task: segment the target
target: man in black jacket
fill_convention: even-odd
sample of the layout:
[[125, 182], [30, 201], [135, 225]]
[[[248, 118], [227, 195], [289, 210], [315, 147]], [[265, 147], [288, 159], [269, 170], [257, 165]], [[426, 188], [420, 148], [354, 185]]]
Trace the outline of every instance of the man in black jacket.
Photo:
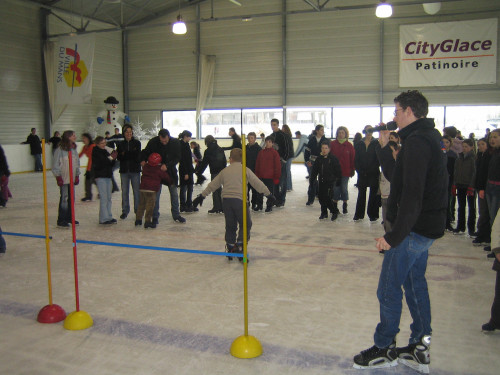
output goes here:
[[[179, 140], [172, 137], [167, 129], [162, 129], [158, 132], [158, 136], [151, 139], [141, 153], [141, 166], [144, 166], [148, 158], [151, 153], [158, 153], [162, 158], [162, 164], [161, 169], [169, 174], [172, 180], [172, 184], [168, 186], [170, 194], [171, 208], [172, 216], [175, 222], [184, 223], [187, 221], [180, 215], [179, 204], [179, 200], [177, 188], [178, 182], [177, 168], [176, 168], [181, 156]], [[156, 201], [153, 216], [153, 223], [158, 225], [158, 219], [160, 215], [159, 210], [159, 203], [162, 189], [160, 188], [156, 196]]]
[[41, 142], [40, 138], [36, 134], [36, 128], [31, 128], [31, 132], [28, 136], [26, 141], [21, 143], [24, 144], [28, 144], [30, 145], [30, 149], [31, 155], [33, 155], [35, 159], [35, 172], [39, 172], [43, 171], [42, 156], [42, 151]]
[[[324, 125], [318, 124], [315, 128], [314, 133], [310, 137], [304, 152], [304, 159], [309, 172], [310, 173], [312, 167], [316, 159], [321, 153], [321, 144], [326, 141], [324, 134]], [[308, 199], [306, 205], [312, 205], [315, 199], [318, 192], [318, 181], [310, 179], [308, 190]]]
[[285, 205], [287, 189], [287, 175], [286, 162], [288, 159], [293, 157], [293, 142], [291, 136], [282, 131], [279, 127], [279, 119], [271, 119], [271, 126], [275, 140], [275, 145], [277, 146], [277, 150], [280, 156], [281, 166], [281, 173], [279, 185], [279, 190], [276, 196], [276, 207], [282, 207]]
[[[425, 274], [427, 265], [428, 251], [434, 240], [443, 236], [446, 218], [448, 177], [446, 167], [446, 156], [442, 152], [440, 144], [441, 135], [435, 128], [434, 120], [426, 118], [428, 111], [428, 100], [419, 92], [415, 90], [402, 93], [394, 99], [395, 106], [394, 119], [398, 126], [403, 145], [397, 157], [391, 181], [391, 189], [388, 201], [387, 219], [392, 225], [391, 230], [382, 237], [376, 239], [376, 247], [380, 250], [386, 250], [382, 266], [377, 293], [380, 305], [380, 322], [376, 328], [374, 336], [374, 346], [354, 356], [354, 368], [374, 368], [396, 366], [399, 362], [423, 373], [429, 373], [431, 330], [431, 313], [429, 296]], [[410, 326], [411, 332], [408, 347], [396, 348], [396, 336], [399, 331], [403, 295], [401, 287], [405, 290], [406, 301], [413, 320]], [[380, 134], [383, 138], [382, 147], [388, 139], [388, 134]]]
[[[205, 136], [205, 144], [207, 148], [204, 153], [202, 160], [196, 171], [197, 176], [201, 176], [207, 167], [208, 166], [210, 167], [211, 181], [227, 166], [227, 160], [223, 148], [218, 145], [216, 139], [211, 135]], [[207, 212], [210, 214], [222, 214], [223, 212], [221, 192], [222, 194], [222, 188], [218, 188], [212, 195], [213, 203], [213, 208]]]

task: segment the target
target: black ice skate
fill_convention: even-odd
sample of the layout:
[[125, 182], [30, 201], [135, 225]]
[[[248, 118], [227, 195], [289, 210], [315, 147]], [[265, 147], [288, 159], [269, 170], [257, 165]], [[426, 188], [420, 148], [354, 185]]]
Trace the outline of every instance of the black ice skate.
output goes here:
[[411, 344], [405, 347], [396, 349], [398, 355], [398, 359], [399, 363], [407, 366], [423, 374], [429, 374], [430, 354], [430, 348], [431, 336], [427, 335], [421, 338], [420, 342], [415, 344]]

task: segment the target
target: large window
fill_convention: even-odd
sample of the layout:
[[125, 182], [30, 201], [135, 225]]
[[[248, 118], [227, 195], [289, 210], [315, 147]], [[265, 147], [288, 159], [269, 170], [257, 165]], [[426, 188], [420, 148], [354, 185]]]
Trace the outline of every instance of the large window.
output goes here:
[[290, 128], [293, 135], [296, 131], [300, 131], [303, 134], [307, 135], [311, 134], [317, 124], [324, 125], [325, 135], [327, 138], [331, 137], [332, 128], [331, 123], [331, 108], [287, 108], [287, 120], [286, 122]]
[[241, 131], [241, 109], [230, 109], [226, 110], [203, 110], [201, 114], [201, 137], [203, 138], [208, 135], [212, 135], [216, 138], [229, 138], [228, 132], [231, 127], [235, 128], [236, 132], [240, 135]]
[[[345, 126], [349, 131], [349, 137], [353, 138], [356, 132], [360, 132], [361, 133], [366, 125], [376, 126], [380, 121], [380, 107], [350, 107], [348, 108], [333, 108], [333, 136], [336, 132], [336, 129], [340, 126]], [[388, 119], [392, 121], [392, 118]]]
[[280, 125], [283, 124], [283, 108], [269, 108], [267, 109], [243, 109], [242, 114], [243, 133], [247, 134], [250, 132], [255, 132], [259, 140], [259, 134], [263, 133], [266, 135], [270, 135], [272, 132], [270, 123], [272, 119], [276, 118], [280, 121]]
[[468, 138], [470, 133], [474, 133], [476, 139], [484, 137], [487, 127], [491, 130], [497, 128], [500, 121], [500, 106], [446, 106], [446, 126], [455, 126], [461, 133], [464, 138]]
[[178, 138], [176, 137], [185, 130], [189, 130], [193, 134], [193, 138], [195, 138], [197, 133], [196, 131], [197, 127], [196, 120], [196, 111], [163, 111], [163, 128], [168, 129], [172, 137]]

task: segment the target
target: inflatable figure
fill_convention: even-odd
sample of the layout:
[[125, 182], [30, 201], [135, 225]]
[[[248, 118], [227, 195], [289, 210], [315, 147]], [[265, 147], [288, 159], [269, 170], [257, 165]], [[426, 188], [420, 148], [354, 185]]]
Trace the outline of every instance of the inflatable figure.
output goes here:
[[114, 129], [117, 128], [121, 130], [122, 126], [118, 121], [119, 119], [123, 118], [127, 123], [130, 122], [130, 118], [124, 113], [118, 110], [117, 110], [119, 102], [115, 97], [109, 95], [104, 102], [106, 105], [106, 110], [99, 113], [97, 118], [97, 122], [101, 125], [101, 124], [105, 123], [103, 130], [107, 130], [114, 133]]

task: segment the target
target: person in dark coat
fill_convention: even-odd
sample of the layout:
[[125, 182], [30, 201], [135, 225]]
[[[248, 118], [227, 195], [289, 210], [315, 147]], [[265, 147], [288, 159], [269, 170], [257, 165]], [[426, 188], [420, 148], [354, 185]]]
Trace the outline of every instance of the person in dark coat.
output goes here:
[[[304, 160], [309, 170], [309, 172], [316, 159], [321, 153], [321, 145], [326, 139], [324, 135], [324, 125], [318, 124], [315, 128], [314, 133], [309, 138], [304, 154]], [[318, 190], [318, 184], [316, 180], [311, 180], [309, 175], [310, 182], [308, 189], [308, 199], [306, 205], [312, 205], [316, 197]]]
[[92, 150], [92, 168], [94, 177], [98, 190], [100, 203], [99, 216], [99, 223], [105, 225], [116, 224], [117, 220], [112, 217], [112, 201], [111, 197], [112, 193], [112, 182], [113, 168], [117, 155], [117, 151], [107, 147], [106, 139], [99, 135], [95, 140], [96, 145]]
[[12, 196], [8, 186], [9, 177], [11, 173], [10, 172], [3, 148], [0, 145], [0, 206], [5, 207], [8, 200]]
[[52, 153], [56, 152], [55, 151], [58, 147], [61, 140], [60, 134], [59, 131], [55, 131], [53, 137], [51, 137], [47, 143], [52, 145]]
[[287, 190], [287, 169], [286, 164], [289, 158], [293, 158], [294, 152], [293, 147], [293, 143], [291, 135], [284, 132], [279, 128], [279, 119], [271, 119], [271, 127], [273, 131], [273, 135], [275, 139], [274, 142], [278, 152], [282, 166], [282, 168], [279, 185], [279, 189], [276, 193], [276, 207], [282, 207], [285, 205]]
[[485, 197], [485, 191], [488, 180], [488, 170], [491, 157], [491, 149], [487, 139], [483, 138], [478, 141], [478, 152], [476, 162], [476, 179], [475, 184], [478, 195], [478, 211], [477, 230], [476, 237], [472, 242], [474, 246], [485, 246], [491, 242], [491, 228], [488, 207]]
[[223, 150], [233, 150], [231, 149], [237, 148], [241, 149], [242, 147], [241, 138], [236, 132], [236, 131], [234, 127], [230, 127], [228, 135], [232, 138], [232, 145], [227, 147], [223, 147]]
[[[223, 149], [218, 145], [216, 140], [212, 135], [208, 135], [205, 139], [205, 144], [207, 148], [204, 153], [202, 161], [195, 172], [200, 177], [208, 166], [210, 168], [211, 180], [212, 180], [227, 166], [227, 160]], [[212, 195], [213, 203], [213, 208], [207, 212], [210, 214], [222, 214], [223, 212], [221, 192], [222, 194], [222, 188], [218, 188]]]
[[[174, 221], [180, 223], [184, 223], [187, 221], [180, 215], [179, 204], [179, 200], [177, 188], [178, 181], [177, 168], [181, 155], [180, 143], [178, 139], [171, 137], [169, 131], [166, 129], [162, 129], [158, 132], [158, 136], [151, 139], [141, 153], [141, 167], [145, 164], [148, 159], [149, 155], [155, 152], [161, 156], [162, 160], [161, 169], [167, 171], [171, 178], [172, 184], [168, 186], [170, 195], [171, 207], [171, 213]], [[162, 189], [160, 189], [157, 194], [153, 218], [153, 223], [158, 224], [160, 214], [159, 211], [159, 203]]]
[[122, 212], [120, 219], [125, 219], [128, 215], [130, 211], [129, 194], [129, 187], [132, 186], [134, 203], [134, 212], [136, 214], [140, 196], [139, 191], [140, 187], [141, 157], [141, 142], [133, 137], [133, 127], [129, 124], [125, 124], [123, 127], [123, 132], [124, 140], [117, 143], [117, 159], [119, 162], [119, 170], [121, 182], [122, 198]]
[[42, 156], [42, 151], [41, 142], [40, 138], [36, 134], [36, 128], [31, 128], [31, 132], [28, 136], [26, 141], [21, 143], [24, 144], [28, 144], [30, 145], [30, 149], [31, 155], [33, 155], [35, 159], [35, 172], [39, 172], [43, 171]]
[[443, 149], [443, 153], [445, 153], [447, 157], [447, 170], [449, 178], [448, 187], [448, 203], [446, 225], [446, 230], [451, 232], [455, 229], [451, 226], [451, 222], [455, 220], [454, 219], [455, 215], [454, 210], [456, 198], [452, 193], [452, 189], [454, 178], [455, 163], [457, 159], [457, 155], [451, 148], [452, 140], [449, 135], [443, 135], [441, 140]]
[[180, 203], [180, 212], [189, 212], [198, 211], [198, 208], [194, 208], [192, 205], [192, 197], [194, 182], [193, 175], [195, 170], [193, 166], [193, 160], [190, 146], [190, 142], [192, 135], [191, 131], [185, 130], [180, 134], [181, 156], [179, 166]]
[[312, 167], [310, 178], [310, 184], [318, 178], [318, 190], [319, 200], [321, 207], [321, 214], [319, 218], [321, 220], [328, 218], [328, 210], [331, 212], [331, 222], [337, 219], [339, 211], [336, 205], [333, 201], [333, 193], [335, 185], [341, 181], [342, 173], [341, 166], [337, 157], [330, 153], [330, 142], [326, 140], [321, 145], [321, 154], [316, 159]]
[[379, 217], [380, 195], [378, 195], [380, 170], [379, 169], [379, 162], [376, 153], [378, 142], [373, 136], [373, 126], [367, 125], [363, 131], [365, 138], [355, 144], [355, 166], [358, 176], [358, 180], [357, 184], [358, 192], [354, 221], [358, 221], [363, 219], [365, 215], [366, 199], [367, 188], [371, 189], [370, 190], [368, 201], [367, 213], [370, 221], [375, 222]]
[[[255, 173], [255, 168], [258, 155], [261, 150], [262, 150], [258, 143], [256, 143], [256, 134], [253, 132], [249, 132], [247, 136], [248, 142], [246, 146], [246, 165], [251, 171]], [[258, 206], [262, 208], [263, 202], [263, 195], [259, 193], [248, 183], [248, 190], [247, 199], [251, 190], [252, 192], [252, 198], [247, 200], [251, 203], [253, 211], [257, 211]]]
[[[377, 291], [380, 308], [380, 321], [376, 327], [374, 337], [374, 346], [354, 356], [354, 368], [369, 369], [394, 366], [400, 364], [416, 369], [423, 373], [429, 373], [431, 337], [431, 307], [428, 286], [425, 276], [430, 248], [435, 240], [444, 235], [446, 217], [448, 178], [446, 171], [446, 157], [441, 150], [441, 135], [435, 127], [434, 120], [426, 117], [428, 113], [428, 101], [418, 90], [411, 90], [400, 94], [394, 100], [395, 105], [394, 120], [398, 125], [402, 146], [397, 156], [393, 174], [388, 202], [387, 219], [391, 224], [391, 229], [384, 236], [375, 239], [377, 250], [385, 250]], [[410, 327], [411, 332], [408, 345], [404, 347], [396, 347], [396, 336], [399, 331], [402, 311], [403, 289], [410, 314], [413, 321]], [[380, 131], [381, 147], [388, 143], [389, 131]]]

